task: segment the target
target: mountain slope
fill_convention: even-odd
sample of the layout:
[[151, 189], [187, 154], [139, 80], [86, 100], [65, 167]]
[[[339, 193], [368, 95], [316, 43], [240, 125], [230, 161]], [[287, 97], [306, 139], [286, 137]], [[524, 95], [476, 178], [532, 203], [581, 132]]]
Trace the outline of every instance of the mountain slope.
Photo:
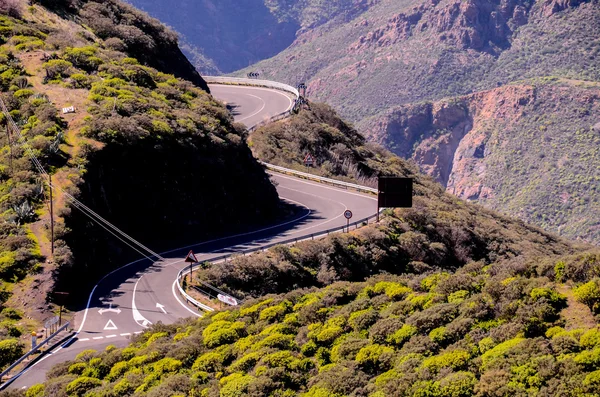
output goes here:
[[206, 73], [232, 72], [276, 55], [294, 42], [298, 33], [321, 25], [334, 18], [346, 20], [368, 8], [374, 2], [370, 0], [334, 0], [325, 2], [317, 0], [290, 1], [286, 0], [247, 0], [242, 2], [229, 0], [178, 1], [176, 9], [161, 0], [130, 0], [131, 3], [172, 26], [182, 35], [186, 44], [184, 48], [199, 70]]
[[[316, 165], [312, 172], [354, 180], [380, 174], [415, 177], [415, 208], [387, 211], [381, 223], [318, 240], [278, 247], [197, 270], [195, 277], [207, 280], [246, 298], [243, 305], [170, 325], [157, 324], [122, 350], [110, 346], [104, 351], [85, 350], [72, 361], [59, 364], [48, 373], [48, 380], [27, 390], [26, 397], [107, 396], [297, 396], [310, 397], [333, 396], [415, 396], [598, 396], [599, 379], [600, 251], [571, 243], [447, 194], [430, 177], [419, 174], [411, 164], [368, 142], [326, 105], [313, 103], [297, 115], [254, 131], [250, 141], [254, 153], [280, 164], [299, 168], [305, 151], [315, 153]], [[6, 396], [24, 396], [26, 391], [16, 390]]]
[[[0, 246], [0, 339], [16, 338], [38, 328], [40, 322], [53, 315], [53, 291], [70, 292], [69, 309], [76, 309], [98, 277], [137, 254], [91, 221], [67, 201], [67, 193], [74, 196], [126, 232], [156, 250], [269, 221], [278, 214], [277, 194], [264, 170], [254, 159], [245, 142], [245, 129], [234, 122], [227, 109], [202, 89], [206, 85], [196, 72], [187, 75], [199, 85], [144, 64], [132, 57], [141, 51], [159, 49], [167, 58], [153, 58], [151, 64], [182, 74], [193, 69], [188, 61], [187, 68], [175, 69], [173, 54], [181, 54], [174, 41], [154, 42], [152, 38], [164, 36], [165, 28], [138, 11], [117, 1], [89, 2], [76, 11], [50, 4], [51, 10], [37, 4], [27, 8], [17, 1], [0, 18], [0, 94], [24, 138], [17, 140], [16, 130], [0, 138], [0, 191], [2, 195]], [[30, 148], [53, 178], [56, 252], [50, 253], [50, 222], [47, 187], [29, 159], [26, 147]], [[0, 346], [3, 367], [15, 358], [14, 340]], [[236, 211], [241, 196], [252, 210]], [[128, 32], [132, 44], [121, 44], [124, 32]], [[62, 114], [59, 109], [75, 106], [75, 113]], [[6, 129], [7, 119], [1, 116], [2, 129]], [[111, 18], [103, 18], [105, 10], [110, 10]]]
[[521, 218], [544, 228], [571, 238], [581, 238], [594, 243], [600, 242], [600, 206], [598, 190], [600, 186], [600, 126], [596, 125], [600, 117], [600, 84], [556, 78], [547, 78], [511, 84], [492, 90], [452, 99], [393, 108], [381, 118], [377, 117], [365, 121], [365, 130], [369, 139], [382, 144], [404, 157], [411, 158], [426, 172], [445, 186], [450, 193]]
[[598, 243], [600, 239], [597, 211], [598, 165], [594, 151], [598, 150], [598, 123], [600, 116], [598, 89], [600, 70], [596, 61], [600, 50], [596, 32], [600, 29], [600, 6], [597, 1], [570, 2], [542, 1], [534, 2], [465, 1], [380, 1], [348, 23], [334, 20], [301, 35], [292, 46], [277, 56], [253, 66], [267, 76], [294, 83], [303, 79], [307, 82], [309, 97], [329, 102], [370, 138], [405, 158], [412, 158], [427, 172], [447, 187], [449, 192], [536, 224], [565, 236]]

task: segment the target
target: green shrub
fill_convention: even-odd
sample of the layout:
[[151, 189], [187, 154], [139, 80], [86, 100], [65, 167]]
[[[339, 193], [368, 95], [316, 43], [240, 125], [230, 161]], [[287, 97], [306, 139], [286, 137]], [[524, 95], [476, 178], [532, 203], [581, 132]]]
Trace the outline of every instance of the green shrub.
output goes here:
[[423, 361], [423, 367], [430, 369], [431, 371], [438, 372], [443, 368], [451, 368], [455, 370], [463, 369], [467, 365], [470, 355], [468, 352], [460, 350], [453, 351], [436, 356], [427, 358]]
[[25, 396], [28, 397], [43, 397], [45, 393], [45, 386], [42, 384], [36, 384], [27, 389]]
[[68, 368], [68, 373], [76, 375], [81, 375], [86, 368], [88, 366], [84, 363], [75, 363]]
[[81, 73], [75, 73], [70, 76], [72, 83], [73, 88], [83, 88], [87, 89], [91, 88], [92, 84], [92, 78], [89, 76], [85, 74]]
[[256, 364], [261, 358], [265, 354], [262, 352], [257, 352], [252, 352], [240, 358], [236, 361], [232, 363], [228, 370], [235, 372], [249, 372]]
[[196, 359], [192, 367], [193, 370], [215, 373], [221, 371], [223, 367], [224, 357], [223, 355], [217, 352], [207, 352]]
[[596, 348], [592, 350], [587, 350], [580, 353], [574, 357], [574, 361], [578, 364], [583, 365], [586, 369], [591, 370], [596, 369], [600, 367], [600, 348]]
[[11, 364], [23, 355], [24, 351], [24, 346], [19, 340], [15, 339], [6, 339], [0, 341], [0, 368], [3, 368]]
[[113, 365], [107, 377], [107, 380], [112, 381], [116, 380], [122, 376], [129, 370], [130, 366], [131, 365], [127, 362], [123, 361], [122, 362], [118, 362]]
[[594, 313], [600, 313], [600, 282], [597, 278], [574, 289], [574, 293], [577, 300], [582, 303], [586, 304]]
[[560, 294], [552, 289], [546, 288], [535, 288], [531, 291], [530, 296], [531, 298], [536, 301], [543, 299], [547, 300], [552, 306], [558, 309], [565, 307], [567, 300], [565, 296]]
[[585, 332], [580, 338], [580, 344], [582, 348], [589, 349], [594, 348], [600, 346], [600, 329], [596, 328], [595, 329], [591, 329]]
[[437, 343], [442, 344], [445, 342], [448, 337], [446, 330], [446, 327], [440, 327], [433, 330], [429, 333], [429, 336], [431, 340]]
[[409, 340], [412, 336], [417, 334], [418, 330], [415, 326], [404, 324], [401, 328], [386, 338], [386, 341], [400, 347]]
[[519, 345], [527, 339], [516, 337], [518, 338], [511, 339], [497, 345], [493, 348], [484, 353], [481, 357], [483, 369], [484, 368], [488, 367], [498, 360], [504, 358], [508, 353]]
[[80, 377], [69, 383], [66, 387], [66, 392], [70, 395], [75, 395], [81, 397], [88, 391], [97, 387], [103, 383], [99, 380], [94, 378], [86, 377]]
[[470, 292], [465, 290], [459, 290], [448, 295], [448, 300], [447, 298], [448, 303], [460, 303], [466, 299], [469, 296]]
[[596, 370], [596, 371], [589, 373], [585, 378], [583, 382], [584, 385], [589, 386], [596, 388], [596, 390], [600, 389], [600, 370]]
[[241, 335], [245, 327], [244, 323], [240, 322], [220, 321], [216, 321], [207, 326], [202, 333], [204, 339], [204, 343], [207, 347], [211, 348], [235, 342]]
[[355, 361], [364, 369], [371, 372], [378, 371], [384, 371], [388, 369], [394, 354], [394, 350], [392, 348], [385, 346], [376, 344], [372, 344], [363, 348], [357, 353]]
[[287, 301], [284, 301], [278, 304], [264, 309], [260, 312], [259, 319], [264, 320], [271, 322], [282, 319], [285, 314], [290, 310], [291, 310], [292, 306], [291, 302]]
[[47, 62], [42, 65], [50, 79], [52, 79], [68, 77], [73, 65], [69, 62], [64, 60], [58, 59], [54, 59]]
[[376, 310], [371, 308], [352, 313], [348, 319], [348, 323], [355, 331], [359, 331], [367, 329], [377, 321], [379, 314]]
[[241, 397], [247, 395], [249, 385], [256, 379], [253, 376], [240, 374], [232, 374], [227, 377], [222, 379], [221, 382], [222, 386], [220, 390], [220, 397]]

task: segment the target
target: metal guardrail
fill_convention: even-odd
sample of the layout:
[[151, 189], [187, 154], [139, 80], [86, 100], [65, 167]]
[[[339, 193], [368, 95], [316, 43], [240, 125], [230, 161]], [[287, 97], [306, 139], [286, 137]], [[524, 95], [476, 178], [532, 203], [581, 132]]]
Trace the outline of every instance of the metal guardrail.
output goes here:
[[[286, 84], [265, 80], [261, 80], [242, 78], [229, 77], [211, 76], [203, 76], [206, 82], [210, 84], [235, 85], [246, 86], [252, 86], [269, 88], [287, 92], [293, 94], [296, 101], [301, 97], [297, 89]], [[248, 132], [250, 133], [261, 127], [270, 123], [284, 119], [288, 117], [292, 114], [293, 108], [291, 109], [271, 117], [256, 124], [248, 128]]]
[[61, 332], [69, 327], [70, 322], [66, 322], [64, 325], [57, 329], [57, 331], [55, 332], [46, 339], [38, 344], [31, 350], [20, 358], [0, 374], [0, 383], [2, 378], [9, 373], [18, 365], [21, 363], [31, 355], [37, 352], [39, 348], [47, 344]]
[[[379, 214], [375, 214], [351, 223], [347, 226], [342, 226], [330, 229], [320, 232], [289, 239], [269, 244], [256, 248], [249, 249], [227, 254], [213, 258], [207, 262], [215, 264], [226, 260], [234, 256], [246, 255], [261, 251], [265, 251], [273, 247], [281, 245], [289, 245], [304, 241], [311, 240], [338, 232], [342, 232], [348, 228], [354, 227], [356, 229], [360, 225], [367, 224], [372, 220], [377, 219]], [[264, 165], [271, 170], [309, 179], [342, 187], [348, 189], [352, 189], [369, 193], [378, 193], [377, 189], [339, 181], [293, 170], [261, 162]], [[187, 301], [200, 309], [212, 312], [214, 309], [197, 301], [186, 293], [181, 286], [181, 279], [191, 272], [188, 266], [179, 272], [177, 278], [177, 283], [180, 294]], [[232, 296], [224, 291], [219, 291], [225, 295]], [[240, 299], [234, 297], [238, 302], [243, 303]]]
[[275, 89], [291, 93], [298, 99], [300, 95], [297, 89], [289, 85], [281, 83], [265, 80], [242, 78], [219, 76], [203, 76], [203, 79], [209, 84], [239, 85], [249, 86], [253, 86], [269, 88]]
[[268, 169], [274, 171], [286, 174], [295, 176], [303, 179], [307, 179], [316, 181], [320, 183], [328, 184], [367, 193], [378, 194], [378, 190], [374, 188], [356, 184], [344, 182], [329, 178], [319, 176], [312, 174], [289, 169], [260, 161], [258, 161]]
[[[378, 218], [379, 213], [351, 223], [347, 226], [342, 226], [316, 233], [282, 241], [270, 244], [257, 248], [245, 250], [234, 253], [224, 255], [211, 259], [209, 263], [218, 263], [237, 255], [245, 255], [260, 251], [264, 251], [275, 246], [294, 244], [303, 241], [310, 240], [337, 232], [343, 231], [347, 228], [353, 227], [357, 228], [359, 225], [368, 224], [370, 220]], [[377, 194], [379, 190], [369, 187], [335, 180], [285, 168], [263, 162], [259, 162], [268, 169], [277, 172], [336, 186], [372, 194]], [[297, 99], [300, 98], [298, 90], [288, 85], [271, 81], [229, 77], [203, 76], [207, 83], [214, 84], [256, 86], [276, 89], [289, 92], [295, 95]], [[185, 292], [181, 285], [181, 281], [186, 275], [190, 273], [190, 269], [187, 267], [179, 272], [177, 276], [177, 284], [180, 295], [199, 309], [211, 312], [215, 310], [214, 309], [197, 301]], [[292, 109], [274, 116], [249, 128], [248, 131], [251, 132], [266, 124], [286, 118], [292, 114]], [[230, 295], [211, 286], [210, 287], [229, 297]], [[240, 303], [242, 301], [234, 297]]]

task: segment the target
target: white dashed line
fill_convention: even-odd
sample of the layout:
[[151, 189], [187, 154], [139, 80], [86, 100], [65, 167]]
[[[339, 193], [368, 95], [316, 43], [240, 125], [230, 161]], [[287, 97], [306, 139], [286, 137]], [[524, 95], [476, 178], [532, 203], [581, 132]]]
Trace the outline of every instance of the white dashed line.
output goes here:
[[99, 337], [94, 337], [91, 339], [96, 340], [102, 339], [105, 337], [101, 336]]
[[140, 334], [144, 332], [145, 331], [136, 331], [138, 332], [134, 332], [134, 334]]
[[129, 336], [132, 334], [130, 333], [124, 333], [120, 334], [120, 336]]
[[91, 339], [87, 338], [83, 338], [81, 339], [78, 340], [82, 342], [84, 341], [88, 341]]
[[118, 336], [116, 335], [110, 335], [106, 336], [107, 340], [109, 338], [114, 338]]

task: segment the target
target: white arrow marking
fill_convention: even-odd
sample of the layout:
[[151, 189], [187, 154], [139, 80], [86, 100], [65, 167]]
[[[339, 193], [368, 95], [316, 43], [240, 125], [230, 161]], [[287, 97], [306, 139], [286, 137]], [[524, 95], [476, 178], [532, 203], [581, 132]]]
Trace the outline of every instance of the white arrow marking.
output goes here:
[[165, 314], [167, 314], [167, 312], [164, 307], [165, 307], [165, 306], [159, 303], [157, 303], [156, 306], [158, 308]]
[[109, 307], [110, 308], [106, 309], [103, 308], [98, 311], [101, 315], [106, 312], [111, 312], [119, 314], [121, 313], [121, 309], [114, 309], [112, 308], [112, 304], [109, 304]]
[[109, 319], [106, 325], [105, 324], [104, 330], [116, 330], [118, 329], [113, 321]]
[[137, 286], [139, 282], [143, 277], [143, 275], [136, 283], [134, 287], [132, 299], [132, 309], [134, 321], [144, 328], [148, 328], [149, 325], [153, 324], [148, 320], [141, 314], [137, 308], [135, 301], [135, 297]]

